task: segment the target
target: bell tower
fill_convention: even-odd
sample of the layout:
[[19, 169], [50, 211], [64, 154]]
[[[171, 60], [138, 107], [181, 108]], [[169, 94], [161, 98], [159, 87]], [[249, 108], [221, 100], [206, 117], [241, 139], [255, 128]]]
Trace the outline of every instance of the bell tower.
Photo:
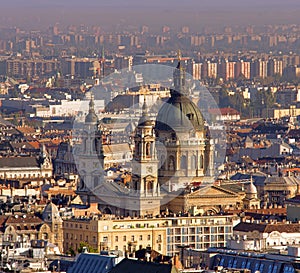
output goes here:
[[140, 215], [151, 214], [155, 215], [159, 214], [160, 208], [160, 188], [157, 177], [158, 171], [158, 163], [155, 145], [155, 139], [154, 122], [150, 120], [146, 103], [146, 97], [144, 97], [144, 102], [142, 110], [142, 116], [139, 121], [134, 138], [135, 147], [133, 169], [132, 186], [138, 197]]
[[53, 168], [53, 166], [52, 162], [51, 157], [48, 152], [45, 145], [43, 143], [42, 148], [41, 165], [41, 176], [44, 177], [51, 177], [52, 172]]
[[104, 179], [103, 175], [104, 157], [102, 142], [102, 133], [98, 130], [99, 121], [94, 109], [94, 100], [92, 95], [89, 104], [89, 111], [86, 117], [85, 116], [85, 121], [80, 131], [81, 143], [79, 149], [76, 149], [76, 159], [78, 163], [78, 169], [80, 176], [80, 181], [77, 187], [77, 193], [81, 196], [82, 200], [88, 203], [90, 202], [94, 202], [93, 189], [94, 189], [101, 184], [102, 179]]
[[134, 138], [135, 147], [134, 156], [134, 174], [136, 175], [134, 181], [134, 189], [139, 192], [143, 196], [156, 196], [158, 192], [157, 167], [158, 162], [157, 157], [155, 145], [155, 141], [154, 122], [149, 119], [148, 112], [145, 99], [144, 100], [142, 116], [139, 121]]

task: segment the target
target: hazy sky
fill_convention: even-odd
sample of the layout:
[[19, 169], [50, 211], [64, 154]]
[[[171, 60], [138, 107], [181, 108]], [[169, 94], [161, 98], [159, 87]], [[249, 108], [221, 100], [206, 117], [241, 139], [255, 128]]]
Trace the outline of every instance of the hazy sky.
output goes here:
[[150, 1], [140, 0], [31, 0], [2, 0], [0, 12], [0, 25], [20, 25], [26, 27], [43, 27], [58, 22], [62, 24], [104, 24], [108, 25], [127, 24], [138, 25], [147, 24], [151, 26], [159, 26], [165, 24], [178, 26], [189, 25], [194, 29], [206, 26], [247, 24], [265, 24], [300, 23], [300, 0], [180, 0], [152, 0]]

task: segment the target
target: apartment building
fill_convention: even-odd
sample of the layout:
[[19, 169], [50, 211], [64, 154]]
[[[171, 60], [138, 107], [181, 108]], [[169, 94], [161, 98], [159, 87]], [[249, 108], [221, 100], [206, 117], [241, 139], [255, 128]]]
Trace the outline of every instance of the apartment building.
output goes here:
[[59, 63], [56, 59], [51, 60], [35, 59], [22, 59], [16, 58], [18, 59], [11, 59], [4, 61], [5, 63], [6, 74], [10, 76], [24, 77], [27, 76], [40, 76], [52, 74], [56, 73], [59, 69]]
[[122, 219], [110, 216], [106, 217], [100, 217], [96, 216], [91, 218], [85, 217], [65, 219], [63, 225], [65, 251], [70, 249], [77, 250], [81, 242], [85, 242], [94, 248], [99, 250], [119, 250], [124, 253], [126, 252], [131, 253], [139, 249], [149, 247], [163, 253], [166, 253], [166, 230], [167, 222], [166, 218], [154, 218], [146, 219], [130, 218], [130, 217]]
[[230, 215], [224, 216], [217, 216], [187, 217], [176, 217], [169, 219], [169, 225], [166, 227], [167, 231], [167, 252], [166, 254], [171, 256], [179, 252], [179, 246], [183, 245], [188, 246], [193, 249], [204, 250], [210, 247], [225, 247], [227, 239], [231, 237], [232, 231], [234, 216]]
[[119, 250], [123, 252], [132, 253], [136, 250], [149, 247], [163, 254], [172, 256], [180, 251], [179, 246], [186, 245], [195, 249], [204, 250], [210, 247], [224, 247], [226, 244], [226, 240], [232, 236], [232, 228], [235, 217], [233, 215], [213, 216], [197, 216], [175, 217], [141, 218], [117, 218], [111, 215], [100, 217], [96, 216], [92, 217], [71, 218], [65, 219], [63, 224], [64, 242], [64, 250], [74, 249], [76, 252], [81, 242], [85, 242], [94, 248], [101, 250]]

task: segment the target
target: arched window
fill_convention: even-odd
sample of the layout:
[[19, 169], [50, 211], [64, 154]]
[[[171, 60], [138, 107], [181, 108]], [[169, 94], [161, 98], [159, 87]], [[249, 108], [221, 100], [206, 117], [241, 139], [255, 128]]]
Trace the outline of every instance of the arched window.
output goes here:
[[170, 171], [174, 171], [175, 169], [175, 160], [174, 156], [170, 156], [168, 162], [168, 168]]
[[87, 139], [84, 137], [82, 140], [82, 152], [86, 152], [87, 146]]
[[141, 155], [141, 146], [139, 142], [135, 145], [137, 145], [136, 151], [136, 155], [139, 156]]
[[197, 169], [197, 158], [194, 154], [191, 158], [191, 169], [193, 170]]
[[147, 187], [147, 191], [150, 192], [152, 191], [153, 187], [153, 181], [148, 181], [147, 183], [146, 181]]
[[183, 169], [187, 169], [187, 157], [185, 156], [181, 156], [180, 164], [180, 168]]
[[160, 165], [162, 170], [165, 170], [165, 166], [166, 168], [165, 163], [165, 159], [166, 159], [165, 155], [162, 155], [160, 158]]
[[85, 185], [84, 181], [84, 177], [82, 177], [81, 181], [80, 179], [80, 184], [79, 188], [82, 189], [84, 189]]
[[152, 144], [148, 143], [146, 145], [146, 156], [150, 156], [151, 154], [151, 145]]
[[204, 167], [204, 157], [202, 154], [200, 157], [200, 168], [203, 169]]
[[98, 141], [96, 137], [93, 141], [93, 150], [96, 154], [97, 152], [99, 149], [98, 150], [99, 146], [98, 148]]

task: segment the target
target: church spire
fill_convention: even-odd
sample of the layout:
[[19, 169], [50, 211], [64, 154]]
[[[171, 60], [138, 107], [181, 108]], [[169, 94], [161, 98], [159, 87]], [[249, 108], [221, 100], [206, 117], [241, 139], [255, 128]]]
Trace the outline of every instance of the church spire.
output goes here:
[[95, 112], [94, 105], [94, 96], [91, 92], [91, 98], [89, 104], [89, 112], [85, 119], [85, 122], [88, 123], [96, 123], [98, 122], [98, 118]]
[[142, 114], [140, 120], [139, 118], [138, 126], [152, 126], [152, 122], [149, 118], [148, 112], [148, 108], [146, 102], [146, 95], [144, 95], [144, 100], [142, 108]]
[[185, 69], [182, 65], [182, 59], [181, 52], [179, 49], [177, 55], [178, 62], [173, 74], [173, 80], [174, 88], [175, 89], [171, 90], [171, 95], [183, 95], [187, 96], [188, 94], [188, 92], [186, 86], [186, 80]]
[[91, 94], [91, 98], [89, 104], [89, 112], [94, 112], [94, 96], [95, 95]]
[[142, 110], [142, 115], [143, 117], [147, 117], [148, 115], [148, 111], [146, 101], [146, 95], [144, 95], [144, 100]]

